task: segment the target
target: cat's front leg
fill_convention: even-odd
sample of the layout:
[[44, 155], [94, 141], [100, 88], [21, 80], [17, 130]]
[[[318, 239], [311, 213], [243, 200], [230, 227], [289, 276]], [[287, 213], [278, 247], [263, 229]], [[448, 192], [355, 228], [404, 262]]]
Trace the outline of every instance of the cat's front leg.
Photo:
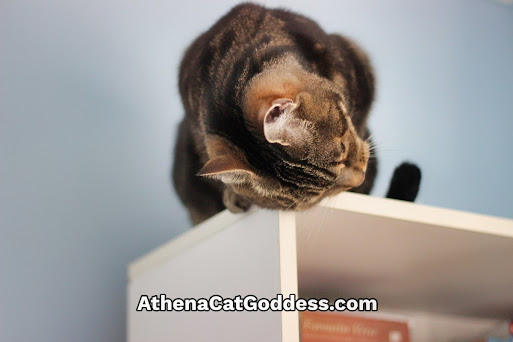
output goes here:
[[223, 193], [223, 202], [227, 209], [234, 213], [239, 213], [247, 211], [251, 206], [251, 202], [247, 199], [235, 193], [231, 187], [226, 187]]

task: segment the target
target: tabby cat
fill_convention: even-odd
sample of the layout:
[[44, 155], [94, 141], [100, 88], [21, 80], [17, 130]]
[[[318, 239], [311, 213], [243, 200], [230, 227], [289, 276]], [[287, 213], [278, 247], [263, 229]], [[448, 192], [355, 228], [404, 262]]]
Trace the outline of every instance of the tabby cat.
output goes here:
[[252, 204], [265, 208], [302, 210], [311, 207], [325, 197], [347, 190], [369, 194], [376, 175], [376, 158], [370, 158], [370, 134], [366, 123], [374, 92], [374, 77], [367, 55], [354, 43], [341, 35], [326, 33], [313, 21], [303, 16], [281, 9], [269, 9], [253, 4], [242, 4], [234, 8], [192, 43], [186, 52], [180, 67], [179, 87], [186, 114], [179, 128], [173, 172], [174, 185], [182, 201], [188, 209], [193, 223], [198, 223], [226, 208], [234, 212], [246, 211]]

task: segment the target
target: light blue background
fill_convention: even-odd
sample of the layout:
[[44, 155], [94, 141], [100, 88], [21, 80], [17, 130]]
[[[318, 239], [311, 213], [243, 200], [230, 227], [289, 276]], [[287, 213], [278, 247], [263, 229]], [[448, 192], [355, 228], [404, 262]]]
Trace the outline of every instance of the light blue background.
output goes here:
[[[230, 8], [234, 1], [125, 1], [109, 0], [73, 1], [0, 0], [0, 8], [0, 341], [124, 341], [126, 264], [189, 228], [186, 213], [171, 188], [169, 176], [176, 126], [183, 113], [176, 84], [178, 62], [187, 44]], [[293, 1], [278, 2], [317, 20], [327, 31], [347, 33], [361, 44], [374, 61], [378, 83], [378, 95], [370, 122], [380, 149], [380, 172], [374, 196], [384, 196], [393, 168], [405, 159], [417, 162], [424, 171], [419, 203], [513, 218], [513, 149], [513, 6], [485, 0], [421, 1]]]

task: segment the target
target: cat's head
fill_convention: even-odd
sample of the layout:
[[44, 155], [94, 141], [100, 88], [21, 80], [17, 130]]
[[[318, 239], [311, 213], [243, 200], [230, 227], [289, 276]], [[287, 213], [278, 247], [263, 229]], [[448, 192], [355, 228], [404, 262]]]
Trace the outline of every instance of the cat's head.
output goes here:
[[[317, 203], [323, 198], [358, 186], [364, 181], [369, 155], [369, 144], [360, 137], [351, 120], [349, 104], [343, 91], [331, 82], [320, 78], [308, 76], [308, 80], [289, 75], [281, 83], [276, 82], [266, 88], [266, 83], [253, 85], [253, 92], [249, 91], [244, 113], [250, 131], [258, 145], [256, 149], [238, 146], [228, 139], [217, 136], [208, 136], [206, 144], [210, 159], [199, 173], [199, 175], [217, 178], [232, 188], [234, 192], [263, 207], [285, 209], [305, 209]], [[256, 160], [254, 155], [259, 149], [265, 154], [269, 164], [259, 166], [251, 160]]]

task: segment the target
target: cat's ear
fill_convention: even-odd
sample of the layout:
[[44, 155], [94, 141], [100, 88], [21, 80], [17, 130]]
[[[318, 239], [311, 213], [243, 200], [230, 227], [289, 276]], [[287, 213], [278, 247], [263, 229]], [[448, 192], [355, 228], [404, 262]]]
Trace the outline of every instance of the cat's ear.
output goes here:
[[251, 178], [257, 177], [251, 169], [246, 163], [230, 155], [224, 155], [209, 160], [198, 173], [197, 175], [210, 177], [218, 179], [228, 184], [231, 184], [244, 182]]
[[274, 101], [264, 117], [263, 128], [265, 138], [270, 143], [277, 143], [284, 146], [288, 146], [296, 142], [304, 141], [311, 137], [311, 134], [309, 126], [307, 122], [296, 117], [294, 110], [297, 106], [291, 99], [279, 99]]
[[208, 137], [206, 141], [207, 150], [210, 158], [200, 171], [196, 174], [199, 176], [203, 176], [210, 177], [221, 180], [223, 183], [231, 184], [244, 182], [257, 176], [247, 161], [243, 153], [236, 147], [223, 138], [213, 137]]

